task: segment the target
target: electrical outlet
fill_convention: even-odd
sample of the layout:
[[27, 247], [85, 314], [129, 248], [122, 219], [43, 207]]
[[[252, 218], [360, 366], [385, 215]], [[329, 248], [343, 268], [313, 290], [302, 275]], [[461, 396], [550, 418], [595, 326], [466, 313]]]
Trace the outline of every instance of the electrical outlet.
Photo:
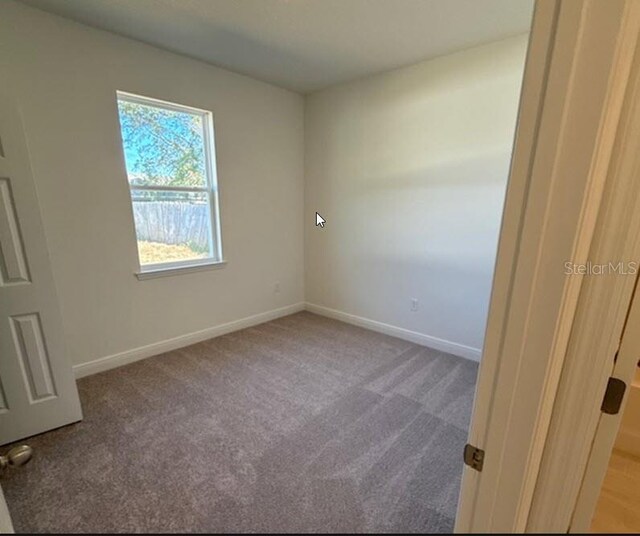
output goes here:
[[419, 307], [419, 303], [417, 299], [413, 298], [415, 299], [411, 299], [411, 306], [410, 310], [413, 312], [414, 312], [418, 311]]
[[279, 281], [274, 284], [274, 293], [279, 294], [281, 289]]

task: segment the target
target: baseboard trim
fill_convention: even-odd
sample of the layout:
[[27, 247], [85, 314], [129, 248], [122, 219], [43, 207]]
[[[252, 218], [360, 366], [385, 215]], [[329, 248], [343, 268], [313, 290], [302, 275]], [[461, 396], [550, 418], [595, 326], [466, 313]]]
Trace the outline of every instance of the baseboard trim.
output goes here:
[[481, 357], [481, 349], [468, 346], [446, 340], [384, 323], [322, 306], [307, 302], [305, 308], [307, 311], [382, 333], [415, 343], [424, 346], [448, 353], [474, 361], [479, 362]]
[[73, 366], [73, 371], [76, 378], [80, 378], [122, 366], [137, 361], [236, 331], [263, 323], [304, 310], [395, 337], [471, 360], [478, 362], [481, 356], [481, 349], [464, 345], [366, 318], [311, 303], [300, 302], [295, 304], [268, 311], [195, 332], [103, 357]]
[[165, 340], [100, 358], [73, 366], [73, 371], [76, 378], [80, 378], [122, 366], [140, 360], [216, 337], [239, 330], [260, 324], [301, 311], [305, 309], [305, 302], [298, 303], [254, 315], [188, 334]]

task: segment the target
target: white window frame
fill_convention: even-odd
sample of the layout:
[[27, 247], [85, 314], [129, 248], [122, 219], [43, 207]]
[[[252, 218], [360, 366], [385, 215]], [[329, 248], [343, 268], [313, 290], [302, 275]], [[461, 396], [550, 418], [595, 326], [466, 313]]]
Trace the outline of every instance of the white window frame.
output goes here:
[[[198, 115], [202, 118], [206, 185], [201, 187], [161, 186], [131, 185], [125, 168], [129, 189], [132, 212], [133, 215], [133, 190], [186, 193], [193, 192], [205, 192], [209, 200], [210, 224], [209, 247], [211, 255], [201, 259], [197, 259], [149, 264], [141, 264], [140, 259], [140, 253], [137, 243], [137, 235], [134, 222], [134, 233], [136, 241], [138, 270], [135, 275], [141, 279], [184, 273], [223, 266], [226, 262], [222, 255], [222, 241], [220, 227], [219, 199], [216, 162], [213, 114], [209, 111], [197, 108], [121, 91], [117, 91], [117, 101], [129, 102], [178, 112]], [[124, 159], [124, 142], [122, 142], [123, 155]]]

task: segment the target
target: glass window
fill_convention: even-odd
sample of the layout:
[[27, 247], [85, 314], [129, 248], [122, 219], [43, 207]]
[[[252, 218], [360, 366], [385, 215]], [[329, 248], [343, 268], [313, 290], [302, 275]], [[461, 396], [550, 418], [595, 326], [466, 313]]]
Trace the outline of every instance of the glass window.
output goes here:
[[210, 112], [124, 93], [118, 91], [118, 106], [122, 140], [134, 217], [141, 271], [152, 271], [221, 261], [217, 190], [214, 153], [212, 116]]

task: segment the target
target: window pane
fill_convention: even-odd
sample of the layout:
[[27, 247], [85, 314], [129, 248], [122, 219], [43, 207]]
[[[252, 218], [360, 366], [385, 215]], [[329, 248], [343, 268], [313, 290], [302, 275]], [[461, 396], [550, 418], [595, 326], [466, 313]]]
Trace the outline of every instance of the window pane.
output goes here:
[[131, 193], [140, 261], [141, 265], [209, 258], [213, 256], [210, 243], [211, 229], [210, 205], [207, 192], [175, 192], [140, 190], [132, 189]]
[[206, 187], [203, 122], [203, 115], [183, 111], [175, 111], [155, 106], [142, 104], [118, 98], [118, 107], [128, 179], [131, 185]]

